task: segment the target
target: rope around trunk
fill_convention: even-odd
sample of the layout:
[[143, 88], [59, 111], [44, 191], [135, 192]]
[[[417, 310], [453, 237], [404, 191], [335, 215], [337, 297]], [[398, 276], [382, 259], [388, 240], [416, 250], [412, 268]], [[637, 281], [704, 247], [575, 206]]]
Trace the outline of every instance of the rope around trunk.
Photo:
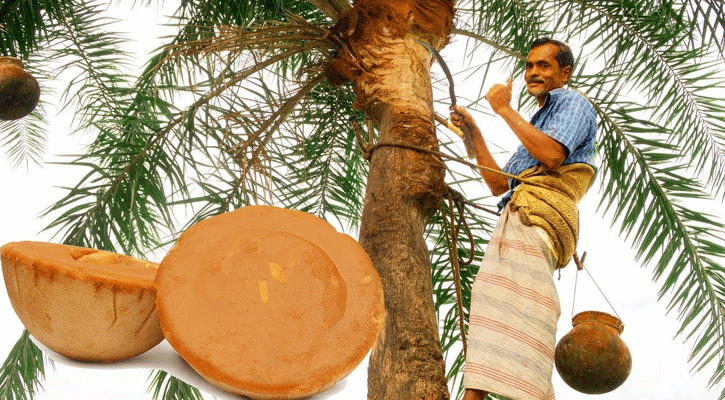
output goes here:
[[[499, 216], [500, 213], [478, 205], [468, 200], [459, 192], [445, 184], [446, 190], [444, 196], [448, 201], [448, 215], [450, 222], [446, 221], [442, 200], [440, 212], [443, 217], [444, 233], [452, 265], [458, 315], [460, 336], [463, 347], [464, 357], [467, 353], [467, 343], [465, 323], [465, 313], [463, 302], [460, 268], [461, 265], [469, 266], [475, 259], [475, 248], [473, 236], [469, 225], [465, 217], [465, 207], [469, 206]], [[362, 152], [363, 158], [369, 162], [374, 151], [381, 147], [398, 147], [429, 154], [461, 163], [468, 166], [496, 172], [510, 178], [518, 179], [517, 176], [466, 161], [460, 158], [448, 155], [444, 153], [422, 147], [404, 143], [392, 143], [380, 142], [370, 145], [366, 145], [363, 140], [362, 130], [355, 119], [350, 119], [359, 146]], [[459, 260], [458, 253], [458, 237], [461, 226], [465, 230], [470, 243], [469, 258], [464, 261]], [[455, 212], [458, 212], [458, 224], [456, 224]]]

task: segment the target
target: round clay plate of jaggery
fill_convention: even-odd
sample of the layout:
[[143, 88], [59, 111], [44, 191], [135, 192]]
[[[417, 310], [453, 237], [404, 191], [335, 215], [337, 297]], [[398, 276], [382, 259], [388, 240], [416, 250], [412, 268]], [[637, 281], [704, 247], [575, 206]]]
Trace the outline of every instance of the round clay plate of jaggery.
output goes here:
[[383, 295], [380, 280], [367, 254], [353, 238], [337, 232], [329, 223], [307, 213], [267, 206], [249, 206], [201, 221], [182, 233], [176, 244], [161, 263], [156, 277], [157, 307], [164, 335], [173, 348], [205, 379], [224, 390], [257, 399], [291, 399], [307, 397], [328, 389], [345, 377], [361, 362], [376, 340], [383, 318]]
[[8, 243], [0, 248], [4, 281], [14, 310], [29, 332], [40, 342], [55, 352], [70, 358], [83, 361], [110, 362], [130, 358], [145, 352], [163, 340], [156, 309], [156, 291], [154, 287], [154, 280], [158, 264], [112, 252], [68, 245], [40, 242], [24, 241]]

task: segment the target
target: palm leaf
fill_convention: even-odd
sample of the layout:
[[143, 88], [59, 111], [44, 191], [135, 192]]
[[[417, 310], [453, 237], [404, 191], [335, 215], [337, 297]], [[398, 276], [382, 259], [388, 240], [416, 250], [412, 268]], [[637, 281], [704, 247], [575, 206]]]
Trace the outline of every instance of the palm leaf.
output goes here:
[[152, 393], [152, 398], [155, 400], [203, 400], [203, 396], [199, 390], [174, 377], [163, 371], [152, 371], [149, 377], [151, 380], [148, 391]]
[[3, 364], [0, 370], [0, 398], [7, 400], [20, 400], [33, 399], [34, 395], [41, 386], [41, 382], [45, 376], [45, 364], [43, 355], [39, 348], [31, 341], [27, 330], [25, 330], [10, 352]]
[[678, 311], [682, 323], [680, 333], [687, 332], [687, 336], [700, 335], [693, 348], [691, 358], [695, 360], [695, 368], [701, 369], [712, 360], [717, 363], [711, 383], [718, 383], [725, 373], [723, 366], [723, 350], [725, 346], [725, 322], [723, 288], [717, 258], [723, 255], [722, 237], [725, 225], [717, 221], [717, 217], [696, 211], [690, 206], [678, 205], [674, 199], [704, 199], [709, 198], [699, 183], [678, 173], [686, 168], [682, 165], [671, 165], [668, 142], [642, 139], [636, 130], [668, 132], [665, 128], [652, 126], [622, 110], [599, 110], [607, 128], [601, 142], [603, 155], [602, 178], [607, 184], [604, 188], [602, 203], [612, 207], [613, 217], [621, 222], [621, 231], [638, 246], [638, 255], [645, 263], [654, 262], [654, 279], [665, 278], [659, 296], [670, 295], [669, 309]]

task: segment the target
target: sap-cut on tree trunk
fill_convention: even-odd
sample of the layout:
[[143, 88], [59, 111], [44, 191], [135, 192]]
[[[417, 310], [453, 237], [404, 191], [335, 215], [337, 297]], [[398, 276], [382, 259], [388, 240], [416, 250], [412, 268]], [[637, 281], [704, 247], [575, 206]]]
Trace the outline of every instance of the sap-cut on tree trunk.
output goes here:
[[[372, 351], [368, 373], [368, 398], [381, 400], [410, 399], [449, 399], [434, 304], [429, 253], [423, 235], [425, 225], [437, 207], [444, 191], [444, 168], [440, 160], [432, 155], [397, 147], [380, 147], [372, 155], [361, 224], [359, 240], [370, 256], [381, 277], [385, 295], [386, 318], [382, 333]], [[352, 80], [355, 85], [357, 107], [365, 111], [380, 130], [379, 142], [412, 144], [434, 150], [438, 149], [434, 125], [430, 70], [432, 55], [413, 39], [423, 40], [440, 49], [447, 42], [453, 19], [453, 1], [407, 1], [362, 0], [355, 2], [352, 9], [343, 13], [333, 30], [347, 43], [330, 65], [331, 80]]]

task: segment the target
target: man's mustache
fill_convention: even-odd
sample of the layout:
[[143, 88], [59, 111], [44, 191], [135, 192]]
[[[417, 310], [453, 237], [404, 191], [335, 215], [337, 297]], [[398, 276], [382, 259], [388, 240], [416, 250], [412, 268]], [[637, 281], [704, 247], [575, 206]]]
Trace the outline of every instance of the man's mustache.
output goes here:
[[532, 78], [528, 80], [527, 79], [526, 83], [539, 83], [543, 84], [544, 82], [543, 80], [534, 78]]

